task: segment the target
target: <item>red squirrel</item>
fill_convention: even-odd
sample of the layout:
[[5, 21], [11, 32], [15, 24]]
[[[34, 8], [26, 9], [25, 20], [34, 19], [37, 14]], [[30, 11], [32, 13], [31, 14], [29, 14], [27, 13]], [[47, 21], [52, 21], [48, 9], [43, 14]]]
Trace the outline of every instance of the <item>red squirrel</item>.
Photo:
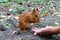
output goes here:
[[26, 12], [26, 11], [21, 13], [20, 15], [18, 27], [17, 25], [17, 33], [19, 29], [22, 29], [23, 32], [27, 32], [26, 27], [27, 24], [35, 23], [40, 21], [40, 14], [38, 8], [36, 7], [37, 8], [32, 8], [34, 9], [30, 12]]

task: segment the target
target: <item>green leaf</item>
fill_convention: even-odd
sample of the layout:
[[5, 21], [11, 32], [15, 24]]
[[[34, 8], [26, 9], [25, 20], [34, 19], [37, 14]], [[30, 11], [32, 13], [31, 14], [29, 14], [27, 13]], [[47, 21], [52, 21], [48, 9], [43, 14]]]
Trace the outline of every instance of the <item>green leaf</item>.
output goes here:
[[4, 0], [0, 0], [0, 3], [4, 2]]
[[3, 23], [5, 29], [6, 27], [6, 29], [11, 27], [9, 25], [8, 23]]
[[46, 2], [49, 2], [51, 0], [46, 0]]
[[7, 0], [3, 0], [3, 2], [10, 2]]
[[9, 1], [8, 3], [1, 3], [0, 5], [6, 7], [10, 7], [12, 5]]

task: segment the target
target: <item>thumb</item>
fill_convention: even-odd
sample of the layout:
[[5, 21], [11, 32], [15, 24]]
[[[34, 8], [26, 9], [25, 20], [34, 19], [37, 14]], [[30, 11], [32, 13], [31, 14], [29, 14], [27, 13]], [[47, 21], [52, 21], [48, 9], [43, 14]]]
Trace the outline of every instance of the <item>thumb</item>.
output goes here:
[[34, 35], [38, 34], [36, 33], [35, 31]]

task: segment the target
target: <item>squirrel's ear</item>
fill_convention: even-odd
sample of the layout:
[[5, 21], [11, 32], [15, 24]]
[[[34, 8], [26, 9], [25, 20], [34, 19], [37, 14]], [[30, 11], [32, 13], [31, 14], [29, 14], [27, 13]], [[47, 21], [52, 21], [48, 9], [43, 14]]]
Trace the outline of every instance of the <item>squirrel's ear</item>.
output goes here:
[[37, 11], [39, 11], [39, 8], [37, 6]]
[[32, 10], [32, 12], [35, 12], [40, 10], [36, 7], [35, 6]]
[[32, 12], [35, 12], [36, 8], [34, 8], [33, 7]]

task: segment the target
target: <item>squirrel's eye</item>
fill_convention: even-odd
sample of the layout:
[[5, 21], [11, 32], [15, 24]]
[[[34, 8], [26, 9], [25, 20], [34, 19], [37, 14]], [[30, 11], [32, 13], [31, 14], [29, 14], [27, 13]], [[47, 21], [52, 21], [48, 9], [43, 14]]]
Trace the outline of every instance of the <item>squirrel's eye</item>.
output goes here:
[[34, 16], [37, 17], [37, 15]]

